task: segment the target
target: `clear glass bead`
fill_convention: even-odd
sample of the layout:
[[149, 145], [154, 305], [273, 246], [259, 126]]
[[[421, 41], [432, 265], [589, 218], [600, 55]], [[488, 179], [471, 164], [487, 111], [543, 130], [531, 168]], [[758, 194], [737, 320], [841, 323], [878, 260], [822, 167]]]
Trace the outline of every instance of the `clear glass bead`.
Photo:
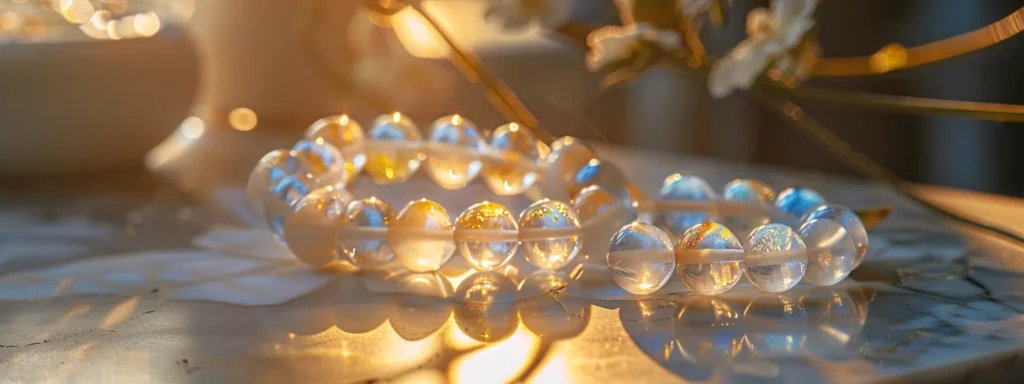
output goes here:
[[516, 285], [506, 276], [496, 272], [478, 272], [469, 276], [461, 282], [455, 291], [455, 299], [461, 301], [465, 302], [485, 304], [498, 303], [505, 303], [515, 301], [518, 291]]
[[797, 187], [791, 187], [780, 192], [775, 200], [774, 204], [778, 211], [789, 214], [799, 219], [815, 208], [826, 203], [825, 198], [815, 191], [807, 188]]
[[440, 204], [426, 199], [421, 199], [409, 203], [401, 210], [389, 228], [388, 237], [392, 249], [397, 260], [410, 271], [417, 272], [431, 272], [440, 269], [452, 256], [456, 247], [451, 233], [452, 226], [448, 213]]
[[[700, 201], [709, 202], [717, 198], [717, 195], [707, 182], [700, 177], [675, 174], [666, 178], [660, 193], [661, 200], [670, 201]], [[712, 210], [708, 209], [700, 210], [667, 210], [660, 213], [657, 220], [663, 227], [676, 236], [680, 236], [687, 230], [695, 225], [708, 221], [714, 221], [715, 217]]]
[[482, 167], [481, 157], [487, 149], [486, 144], [478, 128], [470, 121], [465, 119], [458, 115], [451, 115], [437, 119], [431, 126], [428, 142], [432, 149], [427, 159], [427, 169], [430, 176], [438, 185], [446, 189], [457, 189], [465, 187], [477, 176]]
[[293, 211], [286, 215], [283, 223], [283, 236], [289, 249], [297, 258], [305, 263], [315, 267], [323, 266], [336, 259], [335, 245], [335, 237], [338, 223], [343, 215], [350, 196], [346, 193], [328, 186], [311, 191], [295, 204]]
[[830, 219], [837, 222], [844, 228], [856, 247], [857, 251], [857, 256], [854, 262], [854, 269], [858, 267], [864, 260], [869, 245], [867, 233], [859, 217], [851, 210], [843, 206], [835, 204], [827, 204], [816, 208], [803, 217], [804, 222], [814, 219]]
[[744, 266], [743, 257], [743, 248], [740, 242], [729, 229], [717, 223], [705, 222], [692, 227], [683, 234], [675, 248], [676, 271], [688, 288], [697, 293], [705, 295], [716, 295], [727, 292], [735, 286], [739, 280]]
[[281, 179], [285, 176], [282, 170], [289, 158], [288, 150], [283, 149], [279, 149], [270, 152], [263, 156], [252, 170], [249, 177], [246, 188], [246, 195], [250, 204], [260, 210], [262, 210], [265, 203], [274, 198], [272, 190]]
[[518, 221], [521, 238], [533, 232], [544, 229], [557, 230], [567, 230], [575, 233], [566, 235], [557, 234], [539, 239], [526, 239], [521, 241], [522, 247], [526, 260], [538, 268], [550, 270], [557, 270], [569, 264], [580, 251], [582, 244], [582, 237], [578, 233], [581, 227], [578, 216], [569, 206], [562, 202], [545, 199], [533, 203], [522, 212]]
[[[512, 259], [519, 245], [516, 237], [518, 228], [516, 220], [509, 210], [500, 204], [489, 202], [482, 202], [471, 206], [464, 211], [455, 222], [454, 234], [456, 239], [457, 248], [462, 258], [475, 269], [482, 271], [491, 271], [504, 265]], [[512, 236], [507, 240], [497, 240], [493, 238], [502, 232]]]
[[723, 199], [756, 206], [756, 210], [740, 212], [731, 212], [723, 214], [721, 219], [724, 224], [741, 237], [747, 236], [754, 228], [771, 222], [770, 215], [762, 210], [763, 207], [769, 207], [775, 197], [775, 191], [768, 185], [756, 180], [746, 179], [736, 179], [726, 184], [723, 190]]
[[632, 222], [614, 234], [611, 239], [606, 259], [612, 278], [616, 284], [628, 292], [639, 295], [653, 294], [667, 283], [673, 272], [674, 262], [672, 241], [663, 231], [652, 224], [640, 222]]
[[630, 193], [628, 189], [628, 179], [622, 171], [612, 163], [595, 158], [589, 161], [585, 164], [577, 171], [575, 183], [575, 189], [570, 190], [570, 196], [575, 197], [584, 188], [595, 185], [600, 186], [610, 192], [624, 203], [632, 211], [632, 202]]
[[484, 165], [483, 178], [488, 187], [497, 195], [513, 195], [521, 193], [534, 185], [538, 178], [539, 162], [546, 157], [549, 151], [546, 145], [537, 140], [528, 130], [515, 123], [509, 123], [499, 127], [492, 132], [489, 138], [489, 146], [493, 158]]
[[833, 285], [845, 279], [853, 269], [858, 253], [855, 245], [845, 229], [836, 221], [829, 219], [813, 219], [804, 223], [797, 231], [807, 249], [808, 260], [807, 271], [803, 279], [814, 285], [825, 286]]
[[366, 162], [366, 157], [361, 148], [357, 148], [364, 141], [364, 132], [359, 123], [345, 115], [336, 115], [319, 119], [310, 126], [305, 133], [305, 137], [312, 140], [321, 139], [339, 149], [345, 156], [345, 167], [347, 183], [351, 183], [362, 170]]
[[773, 223], [755, 228], [747, 238], [745, 261], [746, 267], [745, 274], [752, 283], [763, 291], [772, 292], [783, 292], [790, 289], [800, 282], [806, 272], [807, 262], [807, 251], [804, 244], [796, 232], [789, 227], [781, 224]]
[[[367, 135], [370, 140], [365, 151], [367, 159], [365, 170], [373, 179], [377, 183], [383, 185], [398, 183], [405, 181], [417, 171], [425, 157], [425, 152], [417, 146], [422, 145], [423, 139], [416, 125], [406, 116], [397, 112], [377, 118]], [[372, 142], [394, 142], [377, 144]], [[385, 145], [395, 145], [392, 147], [382, 147]]]
[[567, 136], [556, 139], [550, 144], [551, 152], [546, 158], [548, 165], [547, 171], [559, 179], [567, 189], [570, 197], [574, 196], [586, 185], [579, 185], [577, 182], [577, 173], [591, 160], [597, 157], [593, 150], [586, 145], [582, 140], [573, 137]]
[[330, 186], [343, 187], [348, 177], [345, 167], [344, 157], [339, 150], [322, 139], [318, 138], [314, 140], [302, 140], [296, 143], [289, 152], [290, 157], [284, 172], [290, 175], [306, 174], [315, 181], [317, 187]]
[[[392, 260], [393, 254], [386, 237], [386, 229], [395, 219], [395, 213], [387, 203], [375, 197], [353, 201], [349, 203], [341, 220], [342, 231], [350, 231], [339, 236], [338, 245], [341, 252], [357, 267], [370, 269], [379, 267]], [[356, 233], [360, 228], [364, 229], [383, 230], [383, 236]]]

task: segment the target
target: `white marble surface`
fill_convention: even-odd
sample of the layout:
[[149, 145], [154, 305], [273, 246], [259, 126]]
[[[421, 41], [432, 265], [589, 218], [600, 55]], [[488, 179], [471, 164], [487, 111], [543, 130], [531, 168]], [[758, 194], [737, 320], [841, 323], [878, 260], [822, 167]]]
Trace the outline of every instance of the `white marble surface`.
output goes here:
[[[895, 214], [870, 233], [872, 245], [867, 261], [849, 280], [831, 289], [800, 286], [785, 294], [758, 294], [746, 282], [715, 300], [687, 293], [676, 278], [654, 297], [638, 298], [614, 286], [598, 262], [604, 255], [583, 258], [560, 275], [544, 276], [520, 261], [497, 276], [475, 275], [456, 259], [439, 275], [391, 276], [359, 272], [345, 266], [314, 272], [297, 263], [263, 231], [225, 228], [223, 217], [153, 182], [108, 183], [72, 194], [59, 187], [31, 193], [4, 191], [3, 211], [18, 210], [0, 222], [0, 382], [508, 382], [773, 382], [998, 381], [1020, 376], [1019, 359], [1024, 346], [1024, 278], [1006, 261], [1019, 259], [1023, 251], [976, 236], [962, 235], [882, 187], [853, 180], [602, 147], [601, 153], [619, 164], [650, 193], [664, 176], [676, 172], [697, 173], [718, 186], [735, 177], [754, 177], [780, 187], [799, 184], [820, 190], [829, 200], [856, 207], [891, 203]], [[465, 302], [467, 295], [480, 297], [480, 281], [487, 283], [490, 302]]]

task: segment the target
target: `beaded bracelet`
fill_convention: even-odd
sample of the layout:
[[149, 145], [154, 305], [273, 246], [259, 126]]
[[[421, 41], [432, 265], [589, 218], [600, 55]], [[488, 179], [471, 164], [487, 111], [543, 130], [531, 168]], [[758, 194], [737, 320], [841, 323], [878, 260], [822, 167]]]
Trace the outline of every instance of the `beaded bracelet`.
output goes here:
[[[864, 259], [868, 245], [867, 234], [859, 218], [851, 210], [839, 205], [827, 204], [820, 194], [805, 188], [787, 188], [776, 198], [773, 190], [765, 184], [752, 180], [737, 179], [726, 185], [722, 200], [717, 199], [712, 189], [701, 178], [676, 174], [666, 179], [659, 202], [639, 203], [640, 212], [661, 212], [657, 221], [662, 227], [680, 236], [675, 245], [667, 233], [650, 222], [636, 221], [620, 229], [611, 239], [606, 260], [612, 278], [622, 289], [635, 294], [652, 294], [665, 285], [674, 270], [690, 290], [700, 294], [715, 295], [727, 292], [739, 282], [741, 269], [752, 284], [763, 291], [782, 292], [792, 288], [803, 279], [814, 285], [830, 286], [844, 280]], [[728, 228], [710, 219], [745, 227], [752, 221], [759, 225], [750, 231], [743, 244]], [[792, 221], [799, 217], [802, 222], [796, 231], [784, 223], [760, 223], [765, 217], [757, 217], [756, 212], [766, 215], [777, 215], [778, 221]], [[729, 216], [744, 213], [739, 219]]]
[[[247, 190], [252, 203], [263, 210], [268, 223], [301, 261], [320, 267], [342, 256], [360, 268], [375, 268], [395, 259], [412, 272], [430, 272], [441, 268], [457, 251], [471, 267], [486, 272], [507, 264], [521, 245], [527, 261], [540, 269], [557, 270], [569, 264], [581, 250], [585, 228], [598, 225], [622, 228], [592, 240], [610, 241], [606, 258], [614, 280], [630, 293], [651, 294], [666, 284], [674, 265], [686, 285], [698, 293], [715, 294], [727, 291], [739, 281], [739, 269], [746, 265], [748, 278], [765, 291], [787, 290], [803, 278], [808, 263], [804, 243], [798, 236], [785, 247], [776, 233], [793, 233], [786, 224], [765, 224], [751, 233], [746, 254], [730, 230], [711, 222], [716, 216], [761, 219], [779, 212], [797, 217], [824, 203], [824, 198], [809, 189], [789, 188], [776, 198], [773, 189], [754, 180], [735, 180], [727, 184], [721, 200], [700, 177], [676, 175], [667, 178], [659, 200], [649, 201], [612, 166], [595, 158], [592, 151], [576, 138], [557, 139], [549, 148], [512, 122], [492, 131], [489, 145], [483, 144], [482, 135], [471, 122], [456, 115], [443, 117], [432, 124], [428, 141], [422, 141], [414, 123], [399, 113], [378, 117], [366, 139], [360, 126], [345, 115], [318, 120], [291, 150], [275, 150], [264, 156], [252, 172]], [[505, 206], [487, 201], [471, 205], [453, 223], [442, 205], [424, 198], [409, 203], [397, 214], [376, 196], [355, 201], [344, 190], [364, 168], [377, 184], [388, 185], [406, 181], [425, 161], [432, 180], [445, 189], [466, 187], [482, 169], [487, 186], [499, 196], [525, 192], [546, 172], [563, 181], [571, 203], [541, 198], [523, 210], [517, 221]], [[808, 277], [808, 281], [831, 285], [843, 279], [863, 257], [867, 242], [863, 227], [853, 212], [834, 205], [812, 227], [808, 221], [805, 239], [817, 239], [822, 230], [854, 242], [859, 254], [852, 268], [838, 267], [834, 281]], [[812, 252], [834, 255], [845, 242], [812, 247]], [[667, 234], [647, 220], [656, 215], [658, 224], [682, 238], [674, 248]], [[811, 262], [811, 275], [818, 276], [818, 263]], [[781, 284], [774, 284], [774, 274], [783, 274]]]
[[[618, 227], [636, 218], [625, 187], [617, 196], [609, 188], [593, 185], [601, 181], [625, 179], [617, 170], [595, 158], [594, 152], [577, 139], [566, 137], [554, 141], [550, 148], [513, 122], [499, 127], [491, 133], [487, 144], [474, 124], [458, 115], [445, 116], [432, 123], [428, 140], [423, 141], [415, 124], [399, 112], [379, 117], [365, 137], [360, 125], [346, 116], [333, 116], [316, 121], [293, 148], [271, 151], [261, 159], [250, 175], [247, 192], [252, 204], [262, 210], [268, 225], [301, 261], [320, 267], [338, 258], [340, 253], [359, 268], [374, 268], [395, 259], [412, 272], [428, 272], [440, 269], [457, 249], [468, 264], [481, 271], [492, 270], [507, 264], [521, 244], [527, 261], [540, 269], [559, 269], [572, 262], [582, 247], [584, 229], [591, 223], [615, 223]], [[546, 173], [554, 172], [572, 198], [569, 204], [541, 197], [521, 212], [517, 221], [506, 207], [487, 201], [470, 206], [452, 223], [444, 206], [424, 198], [410, 202], [397, 214], [381, 199], [373, 197], [353, 201], [344, 189], [363, 169], [379, 186], [404, 182], [417, 171], [421, 163], [425, 163], [432, 181], [445, 189], [466, 187], [482, 170], [487, 187], [497, 195], [519, 194], [528, 190]]]

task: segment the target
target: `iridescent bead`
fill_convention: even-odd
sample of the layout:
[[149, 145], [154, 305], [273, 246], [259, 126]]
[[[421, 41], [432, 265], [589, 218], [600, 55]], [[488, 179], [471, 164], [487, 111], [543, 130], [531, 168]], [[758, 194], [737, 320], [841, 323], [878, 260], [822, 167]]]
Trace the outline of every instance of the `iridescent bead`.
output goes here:
[[650, 203], [650, 199], [646, 192], [645, 192], [638, 186], [634, 184], [627, 184], [626, 189], [629, 196], [634, 211], [637, 211], [638, 215], [638, 220], [649, 222], [653, 222], [652, 214], [648, 211], [640, 212], [641, 208], [648, 208]]
[[825, 199], [820, 194], [813, 190], [807, 188], [797, 187], [791, 187], [780, 192], [775, 200], [774, 204], [778, 211], [789, 214], [797, 218], [801, 218], [807, 213], [818, 206], [826, 203]]
[[674, 264], [672, 241], [663, 231], [652, 224], [640, 222], [632, 222], [621, 229], [612, 236], [608, 249], [606, 260], [611, 276], [615, 283], [628, 292], [639, 295], [644, 295], [654, 293], [666, 284], [671, 276]]
[[723, 190], [723, 198], [727, 200], [742, 202], [752, 204], [766, 205], [771, 203], [775, 196], [775, 191], [769, 186], [759, 181], [750, 179], [735, 179], [726, 184]]
[[[694, 176], [684, 176], [680, 174], [675, 174], [666, 178], [660, 193], [661, 200], [670, 201], [693, 201], [709, 203], [717, 197], [716, 193], [702, 178]], [[658, 220], [664, 228], [676, 236], [680, 236], [689, 228], [706, 221], [714, 221], [714, 216], [711, 209], [689, 210], [672, 210], [663, 210], [658, 216]]]
[[632, 202], [630, 194], [627, 187], [628, 183], [628, 179], [622, 171], [612, 163], [595, 158], [589, 161], [578, 170], [576, 175], [575, 184], [576, 189], [570, 189], [570, 196], [574, 197], [584, 188], [595, 185], [600, 186], [609, 191], [624, 203], [632, 211]]
[[548, 147], [536, 139], [533, 134], [516, 123], [508, 123], [497, 128], [490, 134], [489, 143], [492, 158], [484, 167], [483, 178], [488, 187], [497, 195], [513, 195], [521, 193], [534, 185], [538, 178], [539, 162], [546, 157], [549, 151]]
[[366, 162], [366, 156], [359, 147], [364, 139], [362, 127], [355, 121], [351, 119], [346, 115], [336, 115], [319, 119], [308, 128], [304, 136], [312, 140], [321, 139], [339, 149], [345, 156], [345, 167], [348, 183], [355, 179], [357, 174], [361, 172]]
[[397, 260], [410, 271], [417, 272], [429, 272], [438, 270], [450, 259], [456, 248], [451, 232], [452, 226], [447, 212], [440, 204], [426, 199], [421, 199], [409, 203], [401, 210], [389, 228], [388, 237], [392, 249]]
[[[349, 202], [341, 221], [341, 229], [343, 233], [339, 236], [338, 245], [342, 253], [357, 267], [372, 269], [383, 265], [393, 259], [393, 254], [386, 238], [387, 228], [395, 219], [395, 213], [387, 203], [375, 197]], [[383, 232], [379, 234], [367, 234], [359, 233], [360, 229]]]
[[[488, 202], [482, 202], [471, 206], [464, 211], [455, 222], [454, 234], [460, 255], [473, 268], [482, 271], [491, 271], [504, 265], [510, 261], [518, 247], [518, 228], [516, 220], [508, 209], [500, 204]], [[506, 238], [501, 240], [496, 238]]]
[[336, 224], [344, 213], [346, 205], [350, 197], [347, 193], [329, 186], [311, 191], [295, 204], [294, 211], [285, 216], [283, 228], [283, 236], [289, 249], [297, 258], [305, 263], [318, 268], [336, 259], [335, 246]]
[[551, 151], [545, 160], [548, 164], [547, 174], [558, 179], [569, 193], [569, 197], [575, 196], [575, 194], [585, 186], [577, 183], [577, 173], [592, 159], [597, 157], [593, 150], [586, 145], [582, 140], [568, 136], [555, 139], [550, 146]]
[[845, 279], [853, 269], [858, 254], [855, 245], [845, 229], [838, 223], [830, 219], [813, 219], [806, 222], [799, 228], [798, 232], [807, 249], [808, 263], [806, 274], [803, 279], [815, 285], [826, 286], [833, 285]]
[[413, 175], [418, 169], [425, 158], [425, 154], [420, 146], [424, 143], [416, 125], [407, 117], [397, 112], [392, 114], [382, 116], [376, 119], [373, 126], [367, 134], [369, 141], [365, 151], [367, 159], [365, 170], [373, 179], [376, 183], [384, 185], [403, 182]]
[[252, 170], [249, 177], [246, 188], [246, 195], [250, 204], [260, 210], [262, 210], [264, 204], [274, 198], [272, 191], [273, 187], [285, 176], [282, 169], [288, 161], [289, 157], [288, 151], [284, 149], [279, 149], [270, 152], [263, 156]]
[[851, 210], [843, 206], [835, 204], [827, 204], [816, 208], [803, 217], [804, 222], [814, 219], [830, 219], [837, 222], [844, 228], [856, 247], [857, 251], [857, 256], [854, 262], [854, 270], [863, 262], [869, 245], [867, 233], [859, 217]]
[[754, 209], [737, 212], [723, 212], [722, 222], [741, 237], [748, 235], [752, 229], [770, 222], [770, 213], [763, 208], [769, 207], [775, 197], [775, 191], [769, 186], [759, 181], [748, 179], [736, 179], [726, 184], [723, 190], [723, 199], [753, 206]]
[[344, 157], [339, 150], [319, 137], [315, 140], [302, 140], [296, 143], [289, 152], [289, 158], [284, 172], [289, 175], [304, 174], [312, 178], [315, 182], [317, 187], [330, 186], [343, 186], [349, 176], [346, 171]]
[[[582, 244], [581, 227], [579, 219], [575, 212], [564, 203], [545, 199], [533, 203], [522, 212], [518, 221], [522, 246], [526, 260], [538, 268], [550, 270], [557, 270], [569, 264], [579, 252]], [[562, 233], [549, 233], [552, 231]]]
[[790, 289], [800, 282], [805, 273], [807, 265], [807, 250], [797, 233], [787, 226], [780, 224], [772, 223], [755, 228], [747, 238], [745, 259], [746, 267], [745, 274], [752, 283], [763, 291], [772, 292], [782, 292]]
[[286, 214], [290, 213], [299, 201], [312, 191], [316, 189], [316, 181], [307, 174], [296, 174], [284, 176], [272, 187], [271, 192], [272, 198], [264, 204], [263, 208], [265, 220], [269, 227], [279, 238], [283, 238], [284, 234], [284, 218]]
[[477, 176], [482, 167], [481, 157], [487, 149], [486, 145], [478, 128], [470, 121], [465, 119], [458, 115], [450, 115], [438, 119], [432, 124], [428, 139], [428, 144], [432, 150], [427, 159], [427, 169], [430, 176], [438, 185], [446, 189], [457, 189], [465, 187]]
[[744, 266], [743, 257], [743, 248], [740, 242], [729, 229], [719, 224], [711, 222], [706, 222], [692, 227], [683, 234], [675, 248], [676, 271], [688, 288], [697, 293], [707, 295], [717, 295], [728, 291], [734, 287], [740, 279], [742, 270]]

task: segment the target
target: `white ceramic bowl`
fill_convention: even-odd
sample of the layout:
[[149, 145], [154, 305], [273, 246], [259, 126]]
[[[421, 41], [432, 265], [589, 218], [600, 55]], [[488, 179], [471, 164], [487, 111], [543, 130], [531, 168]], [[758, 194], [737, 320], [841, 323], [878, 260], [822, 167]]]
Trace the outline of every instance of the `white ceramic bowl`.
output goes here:
[[0, 42], [0, 174], [32, 174], [70, 172], [141, 166], [145, 153], [170, 134], [187, 115], [196, 91], [197, 77], [196, 56], [187, 36], [179, 32], [172, 31], [150, 38], [124, 40], [27, 44], [8, 44]]

